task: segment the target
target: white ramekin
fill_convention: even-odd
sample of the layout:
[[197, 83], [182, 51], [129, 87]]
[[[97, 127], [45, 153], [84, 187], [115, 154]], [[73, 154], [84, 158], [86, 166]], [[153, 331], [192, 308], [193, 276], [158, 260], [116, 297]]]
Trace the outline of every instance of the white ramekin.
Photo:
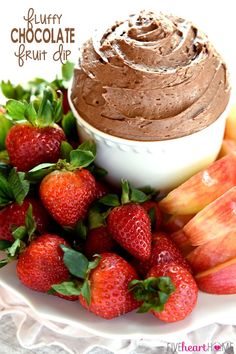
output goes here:
[[163, 193], [167, 192], [180, 184], [213, 161], [217, 156], [222, 143], [226, 119], [228, 114], [228, 107], [224, 112], [216, 121], [206, 128], [190, 135], [179, 138], [161, 141], [148, 142], [128, 140], [107, 134], [95, 128], [80, 117], [71, 100], [71, 87], [68, 91], [68, 98], [71, 109], [78, 122], [78, 130], [81, 141], [92, 139], [96, 142], [97, 148], [97, 156], [95, 161], [98, 166], [105, 168], [108, 172], [107, 180], [114, 185], [119, 185], [122, 178], [128, 179], [131, 184], [136, 187], [142, 187], [149, 186], [158, 190]]

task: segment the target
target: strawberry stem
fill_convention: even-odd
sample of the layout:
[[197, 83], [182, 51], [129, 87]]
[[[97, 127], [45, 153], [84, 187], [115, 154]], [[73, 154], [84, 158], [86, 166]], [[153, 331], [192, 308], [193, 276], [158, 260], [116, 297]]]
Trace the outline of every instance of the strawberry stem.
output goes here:
[[150, 277], [144, 280], [135, 280], [131, 281], [129, 285], [129, 289], [134, 295], [135, 299], [142, 302], [142, 304], [138, 311], [140, 313], [144, 313], [148, 312], [152, 310], [159, 312], [163, 311], [165, 303], [169, 300], [170, 295], [174, 293], [175, 289], [170, 277]]
[[38, 97], [33, 101], [28, 103], [27, 101], [19, 101], [12, 99], [6, 102], [6, 108], [7, 114], [6, 116], [16, 123], [28, 122], [33, 126], [41, 128], [51, 126], [55, 123], [61, 120], [63, 115], [62, 104], [62, 96], [58, 97], [54, 97], [55, 95], [53, 90], [49, 87], [44, 89], [42, 97]]

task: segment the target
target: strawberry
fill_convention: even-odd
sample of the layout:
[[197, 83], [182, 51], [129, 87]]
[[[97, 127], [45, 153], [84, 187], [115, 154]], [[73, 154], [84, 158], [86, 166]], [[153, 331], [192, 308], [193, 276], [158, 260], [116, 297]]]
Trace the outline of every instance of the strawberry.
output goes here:
[[106, 195], [107, 193], [108, 195], [109, 190], [107, 186], [103, 183], [99, 181], [96, 181], [95, 186], [95, 199], [99, 199]]
[[26, 198], [21, 206], [16, 203], [13, 203], [0, 211], [0, 239], [2, 240], [13, 241], [12, 232], [14, 227], [24, 226], [26, 214], [30, 204], [32, 205], [33, 211], [33, 216], [37, 225], [37, 230], [41, 233], [45, 232], [49, 225], [49, 217], [46, 211], [43, 207], [39, 200], [34, 199], [30, 198]]
[[150, 257], [151, 253], [151, 224], [150, 219], [147, 213], [144, 208], [140, 205], [136, 203], [130, 203], [116, 207], [112, 210], [108, 216], [107, 223], [108, 227], [108, 231], [117, 242], [130, 253], [136, 258], [140, 260], [146, 260]]
[[180, 321], [187, 317], [192, 311], [197, 303], [198, 289], [194, 278], [188, 270], [180, 265], [173, 263], [166, 263], [152, 267], [148, 273], [147, 278], [143, 281], [134, 281], [130, 283], [130, 290], [133, 292], [136, 299], [144, 302], [140, 308], [139, 312], [146, 312], [151, 311], [156, 317], [165, 322], [173, 322]]
[[141, 204], [143, 208], [144, 208], [151, 218], [152, 223], [152, 227], [153, 231], [159, 231], [162, 221], [162, 214], [158, 204], [159, 203], [151, 200], [147, 200], [149, 201], [144, 202]]
[[94, 198], [94, 194], [95, 182], [94, 178], [88, 170], [84, 169], [73, 171], [75, 172], [65, 171], [55, 171], [46, 176], [41, 183], [40, 188], [40, 196], [44, 205], [49, 212], [58, 223], [64, 226], [74, 227], [79, 220], [85, 217], [89, 206]]
[[128, 287], [129, 282], [137, 278], [137, 273], [131, 265], [121, 257], [113, 253], [103, 253], [99, 263], [96, 268], [91, 271], [89, 275], [89, 279], [91, 296], [91, 300], [89, 304], [81, 293], [80, 300], [81, 305], [98, 316], [106, 319], [110, 319], [122, 315], [135, 309], [139, 306], [139, 302], [135, 300], [131, 292], [129, 292]]
[[[69, 272], [63, 261], [63, 250], [59, 247], [61, 244], [68, 245], [64, 239], [56, 235], [50, 234], [45, 234], [32, 241], [31, 243], [20, 255], [17, 264], [17, 275], [22, 284], [34, 290], [42, 292], [48, 292], [51, 288], [53, 284], [58, 284], [69, 279]], [[71, 300], [75, 300], [79, 297], [68, 297], [56, 294], [61, 297]]]
[[152, 244], [151, 255], [149, 259], [143, 262], [135, 262], [136, 268], [140, 275], [146, 276], [147, 272], [154, 266], [174, 262], [174, 263], [182, 266], [187, 269], [191, 272], [190, 266], [184, 258], [179, 250], [173, 242], [168, 236], [168, 235], [162, 232], [157, 232], [152, 234]]
[[10, 159], [11, 164], [16, 167], [20, 171], [28, 171], [37, 165], [47, 162], [55, 162], [59, 159], [60, 153], [60, 146], [62, 141], [66, 139], [63, 131], [58, 125], [42, 128], [35, 127], [31, 125], [27, 124], [14, 125], [9, 131], [6, 140], [6, 148], [8, 152]]
[[89, 231], [86, 239], [84, 251], [85, 255], [89, 258], [92, 258], [93, 255], [102, 253], [107, 252], [112, 252], [115, 248], [116, 244], [109, 233], [108, 232], [107, 227], [103, 226], [100, 226]]
[[68, 100], [68, 90], [64, 88], [60, 89], [60, 90], [63, 96], [62, 106], [63, 108], [63, 113], [66, 114], [70, 111], [70, 108]]
[[[52, 163], [57, 161], [60, 155], [61, 142], [65, 139], [65, 135], [62, 129], [54, 123], [59, 121], [62, 117], [62, 99], [54, 99], [52, 90], [45, 89], [42, 98], [38, 98], [34, 101], [30, 103], [13, 100], [9, 100], [6, 104], [7, 113], [17, 125], [13, 126], [9, 131], [6, 140], [6, 146], [10, 159], [11, 164], [16, 167], [19, 171], [28, 171], [37, 165], [43, 163]], [[27, 123], [20, 123], [27, 121]]]
[[83, 167], [87, 167], [94, 160], [96, 153], [96, 147], [94, 143], [87, 141], [82, 144], [75, 150], [70, 149], [68, 154], [67, 147], [63, 142], [62, 147], [65, 148], [65, 155], [66, 159], [60, 160], [55, 164], [50, 164], [50, 166], [45, 168], [44, 164], [38, 166], [27, 174], [28, 178], [32, 180], [37, 179], [41, 176], [44, 177], [40, 184], [39, 193], [43, 204], [56, 221], [62, 226], [73, 227], [86, 216], [89, 206], [94, 199], [95, 189], [95, 180], [92, 174]]

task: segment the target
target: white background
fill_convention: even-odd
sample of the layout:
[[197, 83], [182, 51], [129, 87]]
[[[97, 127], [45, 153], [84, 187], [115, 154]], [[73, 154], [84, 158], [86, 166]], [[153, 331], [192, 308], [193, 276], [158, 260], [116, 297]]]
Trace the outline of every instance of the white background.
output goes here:
[[[234, 1], [228, 0], [221, 1], [205, 0], [199, 0], [195, 1], [187, 0], [172, 1], [166, 0], [119, 0], [93, 0], [76, 1], [70, 0], [30, 0], [1, 0], [0, 39], [1, 46], [0, 63], [0, 78], [5, 80], [9, 79], [16, 83], [23, 82], [36, 76], [41, 76], [51, 79], [60, 71], [60, 63], [54, 62], [49, 57], [47, 61], [27, 61], [23, 67], [19, 67], [14, 53], [17, 49], [17, 45], [11, 43], [10, 36], [11, 29], [15, 27], [25, 27], [26, 23], [23, 19], [30, 7], [34, 7], [37, 14], [56, 14], [63, 14], [62, 19], [61, 27], [76, 27], [76, 43], [69, 46], [72, 51], [71, 60], [76, 62], [78, 55], [78, 49], [82, 42], [88, 38], [93, 33], [94, 29], [100, 26], [106, 27], [112, 24], [115, 20], [126, 18], [128, 14], [133, 13], [142, 9], [172, 13], [189, 19], [196, 23], [202, 30], [206, 32], [215, 45], [218, 51], [222, 54], [229, 66], [233, 83], [236, 82], [236, 42], [235, 38], [236, 32], [236, 13], [234, 10]], [[43, 45], [48, 50], [53, 52], [57, 46]], [[42, 49], [39, 45], [33, 45], [34, 49]]]

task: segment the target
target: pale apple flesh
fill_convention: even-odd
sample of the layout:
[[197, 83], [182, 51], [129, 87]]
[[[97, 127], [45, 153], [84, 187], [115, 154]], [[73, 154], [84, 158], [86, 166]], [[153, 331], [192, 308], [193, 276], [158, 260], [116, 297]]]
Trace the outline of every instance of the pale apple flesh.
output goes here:
[[225, 136], [226, 139], [231, 139], [236, 141], [236, 102], [235, 102], [231, 109], [231, 110], [228, 117], [226, 121]]
[[210, 204], [201, 211], [186, 224], [183, 229], [184, 232], [187, 236], [191, 245], [196, 246], [202, 245], [211, 240], [216, 239], [223, 236], [228, 236], [231, 234], [236, 234], [236, 187], [233, 187], [224, 194]]
[[198, 273], [214, 267], [218, 265], [236, 257], [236, 233], [231, 233], [225, 237], [224, 235], [216, 239], [214, 239], [196, 248], [191, 252], [187, 255], [186, 260], [187, 259], [192, 268], [194, 273]]
[[207, 293], [223, 295], [230, 294], [236, 294], [236, 258], [233, 259], [208, 270], [200, 273], [195, 276], [195, 279], [200, 290]]
[[207, 168], [197, 173], [188, 180], [168, 194], [164, 199], [159, 202], [160, 207], [164, 213], [182, 215], [195, 214], [197, 213], [232, 187], [236, 185], [236, 154], [230, 154], [214, 162]]
[[227, 154], [236, 153], [236, 142], [235, 140], [225, 139], [223, 141], [219, 155], [218, 154], [219, 158], [220, 158], [227, 155]]

